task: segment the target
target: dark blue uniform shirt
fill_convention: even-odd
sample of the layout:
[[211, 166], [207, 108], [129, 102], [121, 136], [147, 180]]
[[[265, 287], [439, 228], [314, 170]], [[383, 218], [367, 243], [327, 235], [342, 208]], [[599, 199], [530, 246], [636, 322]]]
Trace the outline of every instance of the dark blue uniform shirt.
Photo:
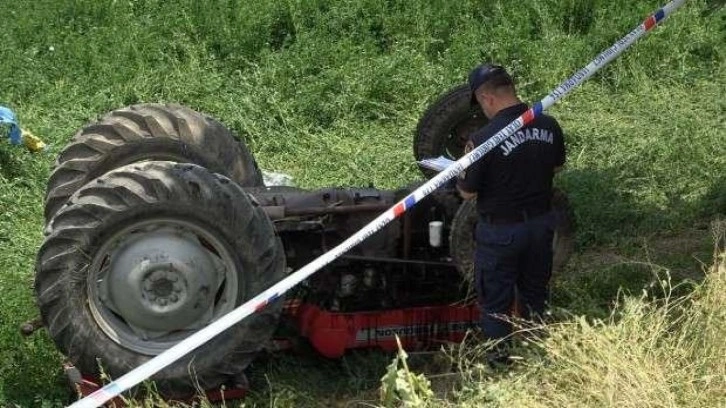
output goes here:
[[[556, 120], [549, 116], [542, 114], [507, 139], [467, 169], [459, 178], [458, 185], [464, 191], [477, 193], [477, 205], [479, 213], [483, 216], [509, 216], [523, 211], [540, 213], [549, 210], [552, 188], [552, 180], [555, 168], [563, 165], [565, 161], [565, 151], [562, 131]], [[493, 117], [488, 124], [471, 135], [470, 142], [476, 147], [483, 143], [526, 111], [528, 106], [522, 103], [502, 110]]]

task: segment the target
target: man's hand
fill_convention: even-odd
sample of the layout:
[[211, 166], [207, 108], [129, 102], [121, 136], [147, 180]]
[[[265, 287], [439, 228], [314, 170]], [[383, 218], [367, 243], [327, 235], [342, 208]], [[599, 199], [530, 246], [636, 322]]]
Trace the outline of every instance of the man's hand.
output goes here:
[[475, 192], [471, 192], [464, 190], [457, 184], [457, 189], [461, 196], [464, 200], [469, 200], [476, 199], [477, 197], [477, 193]]
[[[465, 200], [471, 200], [477, 198], [477, 192], [470, 192], [463, 189], [458, 182], [457, 184], [457, 189], [461, 196]], [[467, 154], [473, 150], [474, 146], [473, 142], [470, 139], [465, 145], [464, 149], [464, 153]], [[466, 177], [466, 170], [465, 170], [457, 176], [459, 180], [464, 180]]]

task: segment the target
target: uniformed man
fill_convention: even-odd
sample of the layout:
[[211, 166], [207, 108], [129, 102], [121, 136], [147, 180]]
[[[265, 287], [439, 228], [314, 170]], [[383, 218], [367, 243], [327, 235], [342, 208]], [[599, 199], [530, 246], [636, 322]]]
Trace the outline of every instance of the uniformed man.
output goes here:
[[[475, 281], [481, 310], [481, 328], [486, 338], [493, 339], [505, 339], [511, 332], [511, 325], [500, 316], [509, 314], [514, 304], [516, 291], [520, 316], [527, 319], [535, 318], [544, 312], [552, 266], [552, 249], [554, 218], [550, 211], [553, 177], [565, 163], [565, 152], [562, 131], [556, 120], [546, 115], [540, 115], [476, 162], [460, 175], [457, 185], [463, 199], [476, 199], [479, 216], [476, 231]], [[517, 97], [513, 80], [503, 67], [484, 63], [471, 71], [469, 78], [473, 104], [478, 104], [489, 120], [487, 125], [473, 133], [467, 147], [468, 151], [481, 144], [528, 110], [528, 106]], [[493, 365], [509, 362], [505, 347], [500, 347], [488, 355], [488, 362]]]

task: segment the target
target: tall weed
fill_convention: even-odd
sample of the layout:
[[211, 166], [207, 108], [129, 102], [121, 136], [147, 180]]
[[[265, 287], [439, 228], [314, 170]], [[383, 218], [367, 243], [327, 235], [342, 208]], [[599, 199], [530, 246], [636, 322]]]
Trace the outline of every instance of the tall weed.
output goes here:
[[[479, 407], [484, 406], [551, 407], [598, 407], [607, 406], [630, 407], [718, 407], [726, 403], [726, 327], [726, 228], [726, 223], [715, 223], [716, 248], [713, 265], [709, 269], [706, 280], [694, 292], [682, 297], [670, 296], [654, 301], [646, 295], [639, 297], [626, 297], [613, 311], [609, 318], [604, 320], [575, 317], [563, 322], [545, 326], [546, 336], [530, 337], [518, 350], [522, 361], [508, 374], [493, 373], [481, 364], [483, 350], [476, 348], [457, 352], [464, 379], [458, 388], [457, 397], [449, 400], [429, 400], [429, 406]], [[670, 291], [670, 283], [664, 279], [662, 288]]]

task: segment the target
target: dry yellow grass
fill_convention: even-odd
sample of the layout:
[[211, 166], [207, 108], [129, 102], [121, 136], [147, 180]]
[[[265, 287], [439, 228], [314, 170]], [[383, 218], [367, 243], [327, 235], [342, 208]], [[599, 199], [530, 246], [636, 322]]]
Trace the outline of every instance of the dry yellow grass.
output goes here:
[[[608, 320], [593, 320], [581, 317], [548, 326], [546, 337], [532, 342], [521, 350], [524, 361], [507, 374], [493, 374], [479, 363], [475, 356], [483, 350], [460, 350], [458, 356], [463, 359], [463, 380], [453, 399], [428, 401], [418, 406], [441, 406], [480, 407], [485, 406], [532, 407], [726, 407], [726, 222], [714, 223], [715, 246], [714, 263], [709, 269], [705, 281], [684, 297], [668, 296], [655, 300], [647, 296], [623, 298]], [[666, 291], [671, 290], [667, 279], [660, 283]]]

